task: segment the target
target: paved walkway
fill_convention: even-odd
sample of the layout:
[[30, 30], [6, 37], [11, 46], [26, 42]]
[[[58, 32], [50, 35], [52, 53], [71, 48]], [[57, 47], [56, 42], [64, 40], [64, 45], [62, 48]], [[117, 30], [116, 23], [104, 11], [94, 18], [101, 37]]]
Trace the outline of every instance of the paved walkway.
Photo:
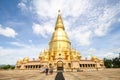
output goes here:
[[[102, 71], [98, 71], [84, 72], [63, 72], [63, 77], [64, 75], [65, 80], [120, 80], [120, 69], [106, 69]], [[0, 70], [0, 80], [55, 80], [55, 77], [57, 73], [55, 71], [51, 76], [50, 74], [46, 76], [44, 73], [40, 73], [40, 72], [36, 70], [37, 71], [28, 71], [24, 70], [26, 71], [16, 70], [10, 70], [4, 71], [6, 70]]]

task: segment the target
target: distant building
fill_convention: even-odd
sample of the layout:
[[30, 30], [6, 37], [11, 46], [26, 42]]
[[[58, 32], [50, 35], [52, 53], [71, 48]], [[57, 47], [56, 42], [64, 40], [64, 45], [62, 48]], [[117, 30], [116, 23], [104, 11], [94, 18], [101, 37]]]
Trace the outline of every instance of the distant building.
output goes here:
[[87, 60], [87, 57], [86, 60], [82, 60], [81, 58], [82, 58], [80, 54], [81, 53], [76, 50], [77, 49], [71, 48], [71, 43], [68, 37], [66, 32], [65, 31], [64, 25], [62, 19], [61, 15], [60, 14], [60, 10], [58, 13], [58, 16], [55, 27], [55, 31], [53, 32], [52, 37], [49, 43], [49, 49], [45, 49], [43, 53], [42, 51], [39, 56], [39, 60], [35, 60], [35, 59], [31, 61], [30, 62], [29, 58], [25, 58], [22, 60], [18, 60], [16, 64], [16, 69], [24, 70], [22, 69], [29, 70], [33, 70], [40, 69], [42, 65], [43, 66], [48, 65], [48, 66], [52, 66], [54, 70], [55, 71], [60, 70], [69, 71], [73, 70], [74, 71], [80, 70], [84, 71], [91, 70], [99, 70], [104, 68], [104, 64], [103, 60], [99, 59], [95, 57], [91, 57], [91, 60]]

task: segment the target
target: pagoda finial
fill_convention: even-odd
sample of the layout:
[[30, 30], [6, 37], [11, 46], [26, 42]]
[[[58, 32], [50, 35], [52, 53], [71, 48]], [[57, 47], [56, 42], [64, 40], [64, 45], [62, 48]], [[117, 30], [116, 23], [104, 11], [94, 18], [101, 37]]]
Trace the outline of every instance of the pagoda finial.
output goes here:
[[55, 27], [55, 30], [59, 28], [64, 29], [64, 25], [62, 19], [60, 12], [60, 10], [58, 10], [58, 15]]
[[58, 10], [58, 14], [60, 14], [60, 10]]

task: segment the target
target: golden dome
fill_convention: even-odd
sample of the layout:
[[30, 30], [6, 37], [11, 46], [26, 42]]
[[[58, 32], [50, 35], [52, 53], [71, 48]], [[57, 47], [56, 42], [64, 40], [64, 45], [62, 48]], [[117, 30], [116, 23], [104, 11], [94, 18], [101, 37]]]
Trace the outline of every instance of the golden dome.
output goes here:
[[43, 54], [44, 53], [40, 52], [39, 57], [40, 60], [42, 60], [43, 56]]
[[94, 59], [96, 59], [96, 57], [94, 56], [91, 57]]
[[24, 60], [19, 60], [18, 59], [17, 64], [21, 64], [23, 61]]
[[77, 55], [80, 56], [81, 56], [79, 51], [78, 53], [77, 51]]
[[103, 62], [103, 60], [101, 59], [99, 59], [99, 62]]
[[49, 50], [47, 49], [45, 49], [44, 52], [49, 52]]
[[27, 57], [22, 60], [24, 61], [29, 61], [29, 58]]
[[96, 56], [92, 56], [91, 60], [94, 61], [98, 58], [94, 57]]
[[24, 63], [29, 62], [29, 58], [27, 57], [23, 59], [23, 61]]

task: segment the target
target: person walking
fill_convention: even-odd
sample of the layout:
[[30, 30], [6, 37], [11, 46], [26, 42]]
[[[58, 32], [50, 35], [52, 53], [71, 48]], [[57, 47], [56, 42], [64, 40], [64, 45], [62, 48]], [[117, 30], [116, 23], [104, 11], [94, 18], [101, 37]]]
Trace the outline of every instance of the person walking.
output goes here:
[[47, 64], [46, 67], [45, 72], [47, 76], [48, 74], [48, 69], [49, 71]]
[[49, 73], [52, 74], [53, 74], [53, 68], [51, 66], [49, 69]]

